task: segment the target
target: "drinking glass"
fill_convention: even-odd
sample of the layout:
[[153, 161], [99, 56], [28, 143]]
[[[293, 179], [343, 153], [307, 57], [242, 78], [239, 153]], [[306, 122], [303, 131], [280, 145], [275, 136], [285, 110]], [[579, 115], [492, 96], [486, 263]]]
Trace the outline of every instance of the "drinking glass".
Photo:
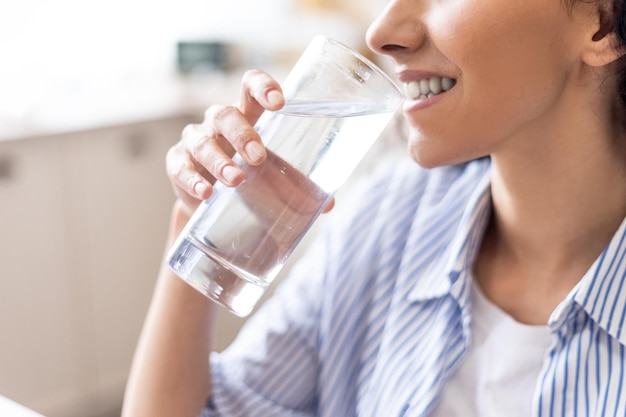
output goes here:
[[281, 85], [285, 99], [285, 107], [276, 112], [265, 111], [255, 126], [268, 151], [267, 160], [259, 166], [248, 166], [237, 153], [233, 158], [244, 174], [244, 181], [235, 188], [216, 183], [211, 197], [202, 202], [166, 256], [166, 262], [175, 273], [199, 291], [242, 318], [250, 313], [297, 245], [371, 147], [402, 101], [402, 96], [398, 88], [386, 74], [366, 58], [337, 41], [318, 35], [311, 42]]

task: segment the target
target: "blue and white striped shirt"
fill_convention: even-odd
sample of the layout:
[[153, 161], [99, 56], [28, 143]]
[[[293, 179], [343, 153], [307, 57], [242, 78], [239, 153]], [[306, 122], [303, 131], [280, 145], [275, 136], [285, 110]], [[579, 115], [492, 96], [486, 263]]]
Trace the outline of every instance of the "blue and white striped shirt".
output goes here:
[[[491, 211], [488, 158], [457, 166], [424, 170], [411, 161], [401, 163], [360, 192], [348, 216], [340, 205], [334, 212], [332, 224], [259, 312], [249, 320], [237, 340], [225, 352], [212, 354], [213, 394], [202, 416], [321, 416], [325, 417], [428, 416], [438, 402], [443, 387], [470, 345], [472, 309], [470, 293], [472, 265]], [[534, 390], [533, 415], [537, 417], [558, 416], [626, 416], [625, 328], [626, 300], [625, 223], [621, 225], [609, 245], [551, 316], [548, 325], [553, 339]]]

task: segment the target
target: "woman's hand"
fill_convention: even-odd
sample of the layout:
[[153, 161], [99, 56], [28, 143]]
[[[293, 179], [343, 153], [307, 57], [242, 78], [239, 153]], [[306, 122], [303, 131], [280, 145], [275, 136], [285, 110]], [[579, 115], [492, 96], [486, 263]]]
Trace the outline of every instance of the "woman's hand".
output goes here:
[[256, 167], [265, 161], [267, 154], [261, 139], [253, 127], [264, 110], [276, 111], [284, 106], [284, 98], [279, 83], [264, 72], [257, 70], [250, 70], [243, 75], [240, 102], [238, 106], [226, 105], [213, 105], [205, 113], [203, 123], [187, 125], [183, 130], [180, 141], [169, 150], [166, 159], [167, 173], [177, 196], [182, 203], [186, 213], [190, 215], [203, 199], [208, 198], [212, 191], [212, 185], [216, 180], [230, 186], [237, 186], [243, 179], [243, 174], [237, 165], [233, 162], [232, 157], [237, 151], [247, 163]]

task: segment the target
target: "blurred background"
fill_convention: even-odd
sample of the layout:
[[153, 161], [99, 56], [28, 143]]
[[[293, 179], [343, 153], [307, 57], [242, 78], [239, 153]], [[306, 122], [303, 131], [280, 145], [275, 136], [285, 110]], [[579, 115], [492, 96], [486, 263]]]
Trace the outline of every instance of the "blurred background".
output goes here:
[[[48, 417], [110, 417], [118, 415], [131, 359], [164, 250], [164, 239], [173, 196], [164, 171], [164, 155], [187, 123], [200, 121], [205, 108], [212, 104], [236, 102], [241, 74], [250, 67], [265, 69], [281, 80], [310, 39], [317, 34], [329, 35], [367, 54], [363, 35], [372, 17], [385, 5], [383, 0], [179, 0], [175, 1], [113, 0], [102, 2], [79, 0], [21, 0], [1, 2], [0, 13], [0, 394]], [[228, 344], [243, 321], [225, 313], [220, 320], [218, 350]]]

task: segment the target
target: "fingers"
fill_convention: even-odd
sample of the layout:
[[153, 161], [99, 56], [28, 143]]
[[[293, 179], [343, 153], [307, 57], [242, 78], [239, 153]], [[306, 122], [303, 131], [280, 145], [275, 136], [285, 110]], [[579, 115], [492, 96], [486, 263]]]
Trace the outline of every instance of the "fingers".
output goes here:
[[212, 190], [211, 180], [209, 175], [203, 176], [181, 142], [169, 149], [166, 158], [166, 164], [167, 172], [176, 194], [181, 199], [188, 205], [198, 205], [192, 200], [202, 200], [208, 198]]
[[[266, 157], [266, 151], [261, 138], [249, 122], [248, 119], [240, 110], [233, 106], [211, 106], [205, 114], [205, 120], [201, 126], [204, 130], [204, 134], [207, 138], [205, 144], [221, 146], [231, 155], [236, 152], [242, 155], [245, 162], [254, 166], [258, 165], [264, 161]], [[211, 159], [198, 159], [205, 166], [214, 174], [207, 163], [211, 163]], [[198, 143], [197, 146], [201, 147], [203, 143]], [[213, 148], [205, 150], [209, 153]], [[202, 152], [197, 152], [199, 156]]]
[[250, 124], [254, 124], [265, 109], [275, 111], [283, 107], [285, 102], [281, 88], [278, 82], [262, 71], [258, 70], [250, 70], [245, 73], [243, 77], [243, 86], [241, 96], [240, 105], [242, 113], [247, 117]]
[[279, 84], [266, 73], [253, 69], [245, 74], [242, 81], [241, 101], [239, 106], [225, 105], [214, 105], [208, 108], [202, 123], [189, 125], [184, 128], [179, 142], [170, 149], [166, 157], [167, 173], [178, 197], [190, 208], [198, 205], [200, 200], [207, 199], [212, 190], [212, 185], [216, 180], [230, 186], [237, 186], [243, 179], [243, 174], [232, 158], [235, 153], [239, 153], [247, 164], [255, 166], [264, 162], [267, 157], [267, 153], [260, 137], [253, 126], [264, 110], [279, 110], [284, 104], [284, 98]]
[[323, 213], [327, 213], [331, 211], [334, 207], [335, 203], [335, 199], [333, 198], [325, 208], [324, 207]]

